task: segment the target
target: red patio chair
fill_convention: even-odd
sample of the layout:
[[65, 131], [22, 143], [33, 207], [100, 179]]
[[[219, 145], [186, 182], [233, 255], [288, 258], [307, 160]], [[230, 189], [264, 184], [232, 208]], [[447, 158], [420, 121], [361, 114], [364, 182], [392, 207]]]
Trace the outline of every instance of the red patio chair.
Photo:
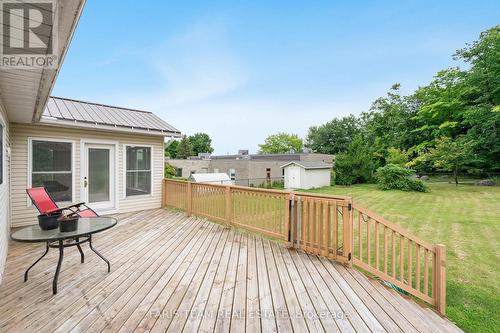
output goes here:
[[95, 217], [99, 216], [96, 212], [89, 207], [83, 202], [78, 203], [65, 207], [60, 207], [56, 204], [47, 191], [44, 187], [28, 188], [26, 191], [31, 200], [42, 216], [43, 215], [48, 215], [60, 213], [64, 211], [70, 211], [69, 215], [77, 215], [81, 217]]

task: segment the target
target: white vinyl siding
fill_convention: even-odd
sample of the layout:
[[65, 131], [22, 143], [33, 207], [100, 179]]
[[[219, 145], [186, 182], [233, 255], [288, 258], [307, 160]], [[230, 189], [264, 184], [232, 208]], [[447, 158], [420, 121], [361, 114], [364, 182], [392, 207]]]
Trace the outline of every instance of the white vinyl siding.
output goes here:
[[[85, 140], [109, 142], [110, 140], [118, 142], [117, 165], [117, 206], [119, 212], [126, 212], [149, 209], [161, 208], [162, 186], [164, 157], [163, 152], [163, 144], [164, 138], [160, 136], [150, 136], [106, 131], [86, 130], [39, 125], [21, 124], [11, 124], [12, 168], [12, 226], [18, 226], [29, 225], [37, 223], [36, 217], [37, 213], [35, 207], [28, 207], [28, 202], [25, 190], [28, 185], [28, 142], [29, 138], [69, 139], [74, 141], [74, 166], [73, 170], [74, 184], [74, 191], [73, 202], [79, 202], [81, 195], [81, 187], [83, 183], [81, 176], [81, 140]], [[150, 195], [125, 197], [125, 147], [127, 146], [152, 146], [152, 186]]]
[[9, 158], [8, 149], [10, 141], [8, 136], [10, 135], [8, 118], [0, 102], [0, 125], [3, 129], [2, 148], [2, 167], [3, 177], [2, 182], [0, 185], [0, 284], [2, 281], [8, 248], [10, 229], [9, 216], [10, 218], [10, 206], [9, 197], [10, 177]]

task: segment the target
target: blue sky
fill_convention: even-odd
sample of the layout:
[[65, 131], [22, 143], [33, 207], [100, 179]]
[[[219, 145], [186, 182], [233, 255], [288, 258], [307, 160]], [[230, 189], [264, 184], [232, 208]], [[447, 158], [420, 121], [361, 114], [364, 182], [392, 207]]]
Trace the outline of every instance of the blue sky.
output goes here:
[[500, 22], [500, 1], [269, 1], [177, 1], [87, 0], [86, 6], [52, 95], [152, 111], [185, 133], [206, 132], [213, 138], [214, 153], [225, 154], [245, 148], [256, 151], [267, 135], [280, 131], [293, 132], [305, 138], [309, 126], [318, 125], [337, 117], [366, 111], [377, 97], [384, 95], [393, 83], [399, 82], [407, 93], [429, 82], [437, 71], [456, 64], [451, 58], [455, 50], [476, 39], [480, 32]]

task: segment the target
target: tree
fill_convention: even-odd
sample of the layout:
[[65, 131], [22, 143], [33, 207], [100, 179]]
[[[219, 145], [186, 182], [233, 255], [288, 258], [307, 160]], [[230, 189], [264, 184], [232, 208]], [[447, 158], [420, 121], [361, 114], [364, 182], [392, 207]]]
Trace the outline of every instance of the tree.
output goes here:
[[374, 171], [376, 168], [375, 162], [373, 156], [373, 152], [370, 146], [366, 144], [366, 140], [361, 136], [356, 136], [347, 150], [336, 155], [334, 166], [335, 180], [335, 184], [342, 185], [349, 185], [359, 183], [372, 182]]
[[446, 171], [452, 171], [454, 176], [455, 183], [458, 187], [458, 172], [466, 170], [465, 166], [471, 163], [473, 156], [470, 142], [466, 141], [464, 137], [453, 140], [448, 137], [442, 137], [437, 140], [435, 147], [430, 150], [430, 158], [433, 162], [436, 168]]
[[407, 153], [397, 148], [391, 147], [387, 150], [386, 164], [392, 164], [400, 166], [406, 166], [404, 165], [408, 162], [408, 158]]
[[172, 178], [176, 176], [177, 174], [176, 168], [169, 164], [170, 163], [165, 163], [164, 172], [164, 177], [167, 178]]
[[187, 159], [188, 157], [193, 156], [193, 149], [190, 140], [185, 136], [183, 136], [183, 137], [179, 143], [177, 149], [177, 158], [182, 159]]
[[177, 152], [179, 144], [179, 141], [175, 140], [172, 140], [166, 144], [165, 152], [165, 156], [169, 157], [173, 159], [177, 158]]
[[295, 134], [290, 134], [282, 132], [273, 135], [269, 135], [266, 139], [264, 143], [259, 145], [259, 153], [263, 154], [280, 153], [292, 153], [301, 152], [303, 148], [303, 141]]
[[352, 115], [338, 119], [336, 118], [322, 125], [310, 127], [307, 137], [306, 146], [310, 148], [315, 152], [329, 154], [336, 154], [340, 152], [346, 151], [355, 136], [360, 133], [360, 124], [359, 119]]
[[193, 153], [194, 155], [198, 155], [200, 153], [211, 153], [215, 150], [210, 146], [212, 141], [209, 135], [205, 133], [197, 133], [188, 137], [189, 140], [192, 146]]

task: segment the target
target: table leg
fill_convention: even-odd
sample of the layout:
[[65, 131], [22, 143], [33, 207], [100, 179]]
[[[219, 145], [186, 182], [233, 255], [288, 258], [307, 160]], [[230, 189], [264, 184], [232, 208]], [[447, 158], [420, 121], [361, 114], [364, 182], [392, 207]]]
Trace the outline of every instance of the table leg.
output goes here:
[[110, 271], [110, 262], [105, 258], [96, 250], [93, 248], [92, 243], [92, 235], [89, 235], [89, 244], [92, 251], [96, 253], [99, 257], [107, 263], [108, 269], [108, 274]]
[[[77, 244], [77, 247], [80, 253], [81, 259], [81, 263], [84, 263], [84, 254], [80, 245], [81, 244]], [[79, 242], [79, 238], [77, 238], [79, 237], [75, 238], [76, 242]]]
[[63, 259], [64, 251], [64, 247], [63, 242], [61, 239], [59, 242], [59, 258], [56, 270], [53, 281], [53, 293], [54, 295], [57, 294], [57, 284], [58, 278], [60, 271]]
[[28, 274], [29, 270], [35, 266], [48, 252], [49, 250], [49, 244], [47, 241], [46, 246], [46, 250], [44, 254], [37, 260], [25, 271], [24, 278], [24, 282], [27, 282], [28, 278]]

